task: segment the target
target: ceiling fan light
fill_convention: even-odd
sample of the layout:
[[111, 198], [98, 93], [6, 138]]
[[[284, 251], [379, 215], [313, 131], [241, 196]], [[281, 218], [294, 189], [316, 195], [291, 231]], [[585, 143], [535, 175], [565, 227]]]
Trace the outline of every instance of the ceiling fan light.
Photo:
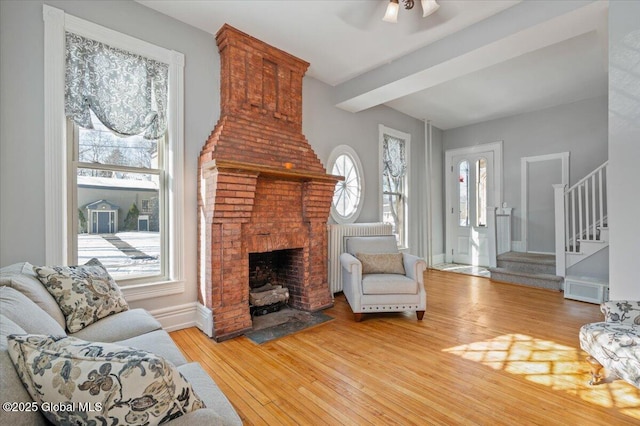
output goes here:
[[426, 17], [430, 15], [439, 9], [440, 5], [435, 1], [437, 0], [421, 0], [421, 3], [423, 11], [423, 17]]
[[399, 10], [399, 5], [398, 0], [390, 0], [389, 4], [388, 5], [384, 16], [382, 20], [386, 22], [395, 23], [397, 23], [397, 19]]

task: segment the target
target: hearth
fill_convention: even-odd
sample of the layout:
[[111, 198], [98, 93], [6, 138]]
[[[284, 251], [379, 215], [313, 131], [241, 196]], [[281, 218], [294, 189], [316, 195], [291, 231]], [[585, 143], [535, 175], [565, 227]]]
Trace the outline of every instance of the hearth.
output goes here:
[[279, 251], [291, 251], [296, 263], [297, 281], [284, 284], [289, 293], [288, 305], [306, 311], [317, 311], [333, 304], [327, 280], [327, 241], [326, 226], [335, 184], [341, 177], [329, 175], [302, 133], [302, 78], [309, 64], [225, 24], [216, 36], [221, 58], [221, 117], [203, 148], [199, 160], [199, 301], [212, 310], [213, 322], [212, 336], [219, 341], [242, 334], [251, 329], [249, 268], [251, 254]]

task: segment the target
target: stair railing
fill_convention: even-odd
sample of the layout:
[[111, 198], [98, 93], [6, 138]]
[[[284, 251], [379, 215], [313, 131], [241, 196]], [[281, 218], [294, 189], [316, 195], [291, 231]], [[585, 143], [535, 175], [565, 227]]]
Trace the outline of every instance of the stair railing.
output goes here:
[[608, 161], [607, 161], [569, 188], [562, 184], [554, 185], [555, 215], [556, 229], [556, 275], [562, 276], [566, 275], [565, 253], [579, 253], [580, 241], [599, 241], [599, 228], [606, 225], [607, 211], [607, 198], [606, 185]]

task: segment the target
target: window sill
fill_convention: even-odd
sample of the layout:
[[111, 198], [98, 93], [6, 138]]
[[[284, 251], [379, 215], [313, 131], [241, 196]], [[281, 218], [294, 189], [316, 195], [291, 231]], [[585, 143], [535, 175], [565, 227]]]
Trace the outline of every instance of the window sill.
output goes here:
[[125, 286], [120, 288], [127, 302], [139, 300], [150, 299], [165, 296], [183, 293], [185, 290], [185, 285], [184, 281], [163, 281], [159, 282], [139, 284]]

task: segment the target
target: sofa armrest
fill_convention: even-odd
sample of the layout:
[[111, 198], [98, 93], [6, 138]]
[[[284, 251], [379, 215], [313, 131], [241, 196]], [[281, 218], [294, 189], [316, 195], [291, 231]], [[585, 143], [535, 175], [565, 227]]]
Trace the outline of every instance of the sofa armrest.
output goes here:
[[605, 322], [611, 322], [633, 324], [640, 325], [640, 301], [620, 300], [616, 300], [614, 301], [608, 301], [601, 304], [600, 309], [605, 318]]
[[425, 260], [417, 256], [405, 253], [403, 253], [403, 260], [405, 269], [405, 273], [407, 277], [419, 282], [423, 283], [424, 279], [423, 274], [426, 269], [426, 264]]

